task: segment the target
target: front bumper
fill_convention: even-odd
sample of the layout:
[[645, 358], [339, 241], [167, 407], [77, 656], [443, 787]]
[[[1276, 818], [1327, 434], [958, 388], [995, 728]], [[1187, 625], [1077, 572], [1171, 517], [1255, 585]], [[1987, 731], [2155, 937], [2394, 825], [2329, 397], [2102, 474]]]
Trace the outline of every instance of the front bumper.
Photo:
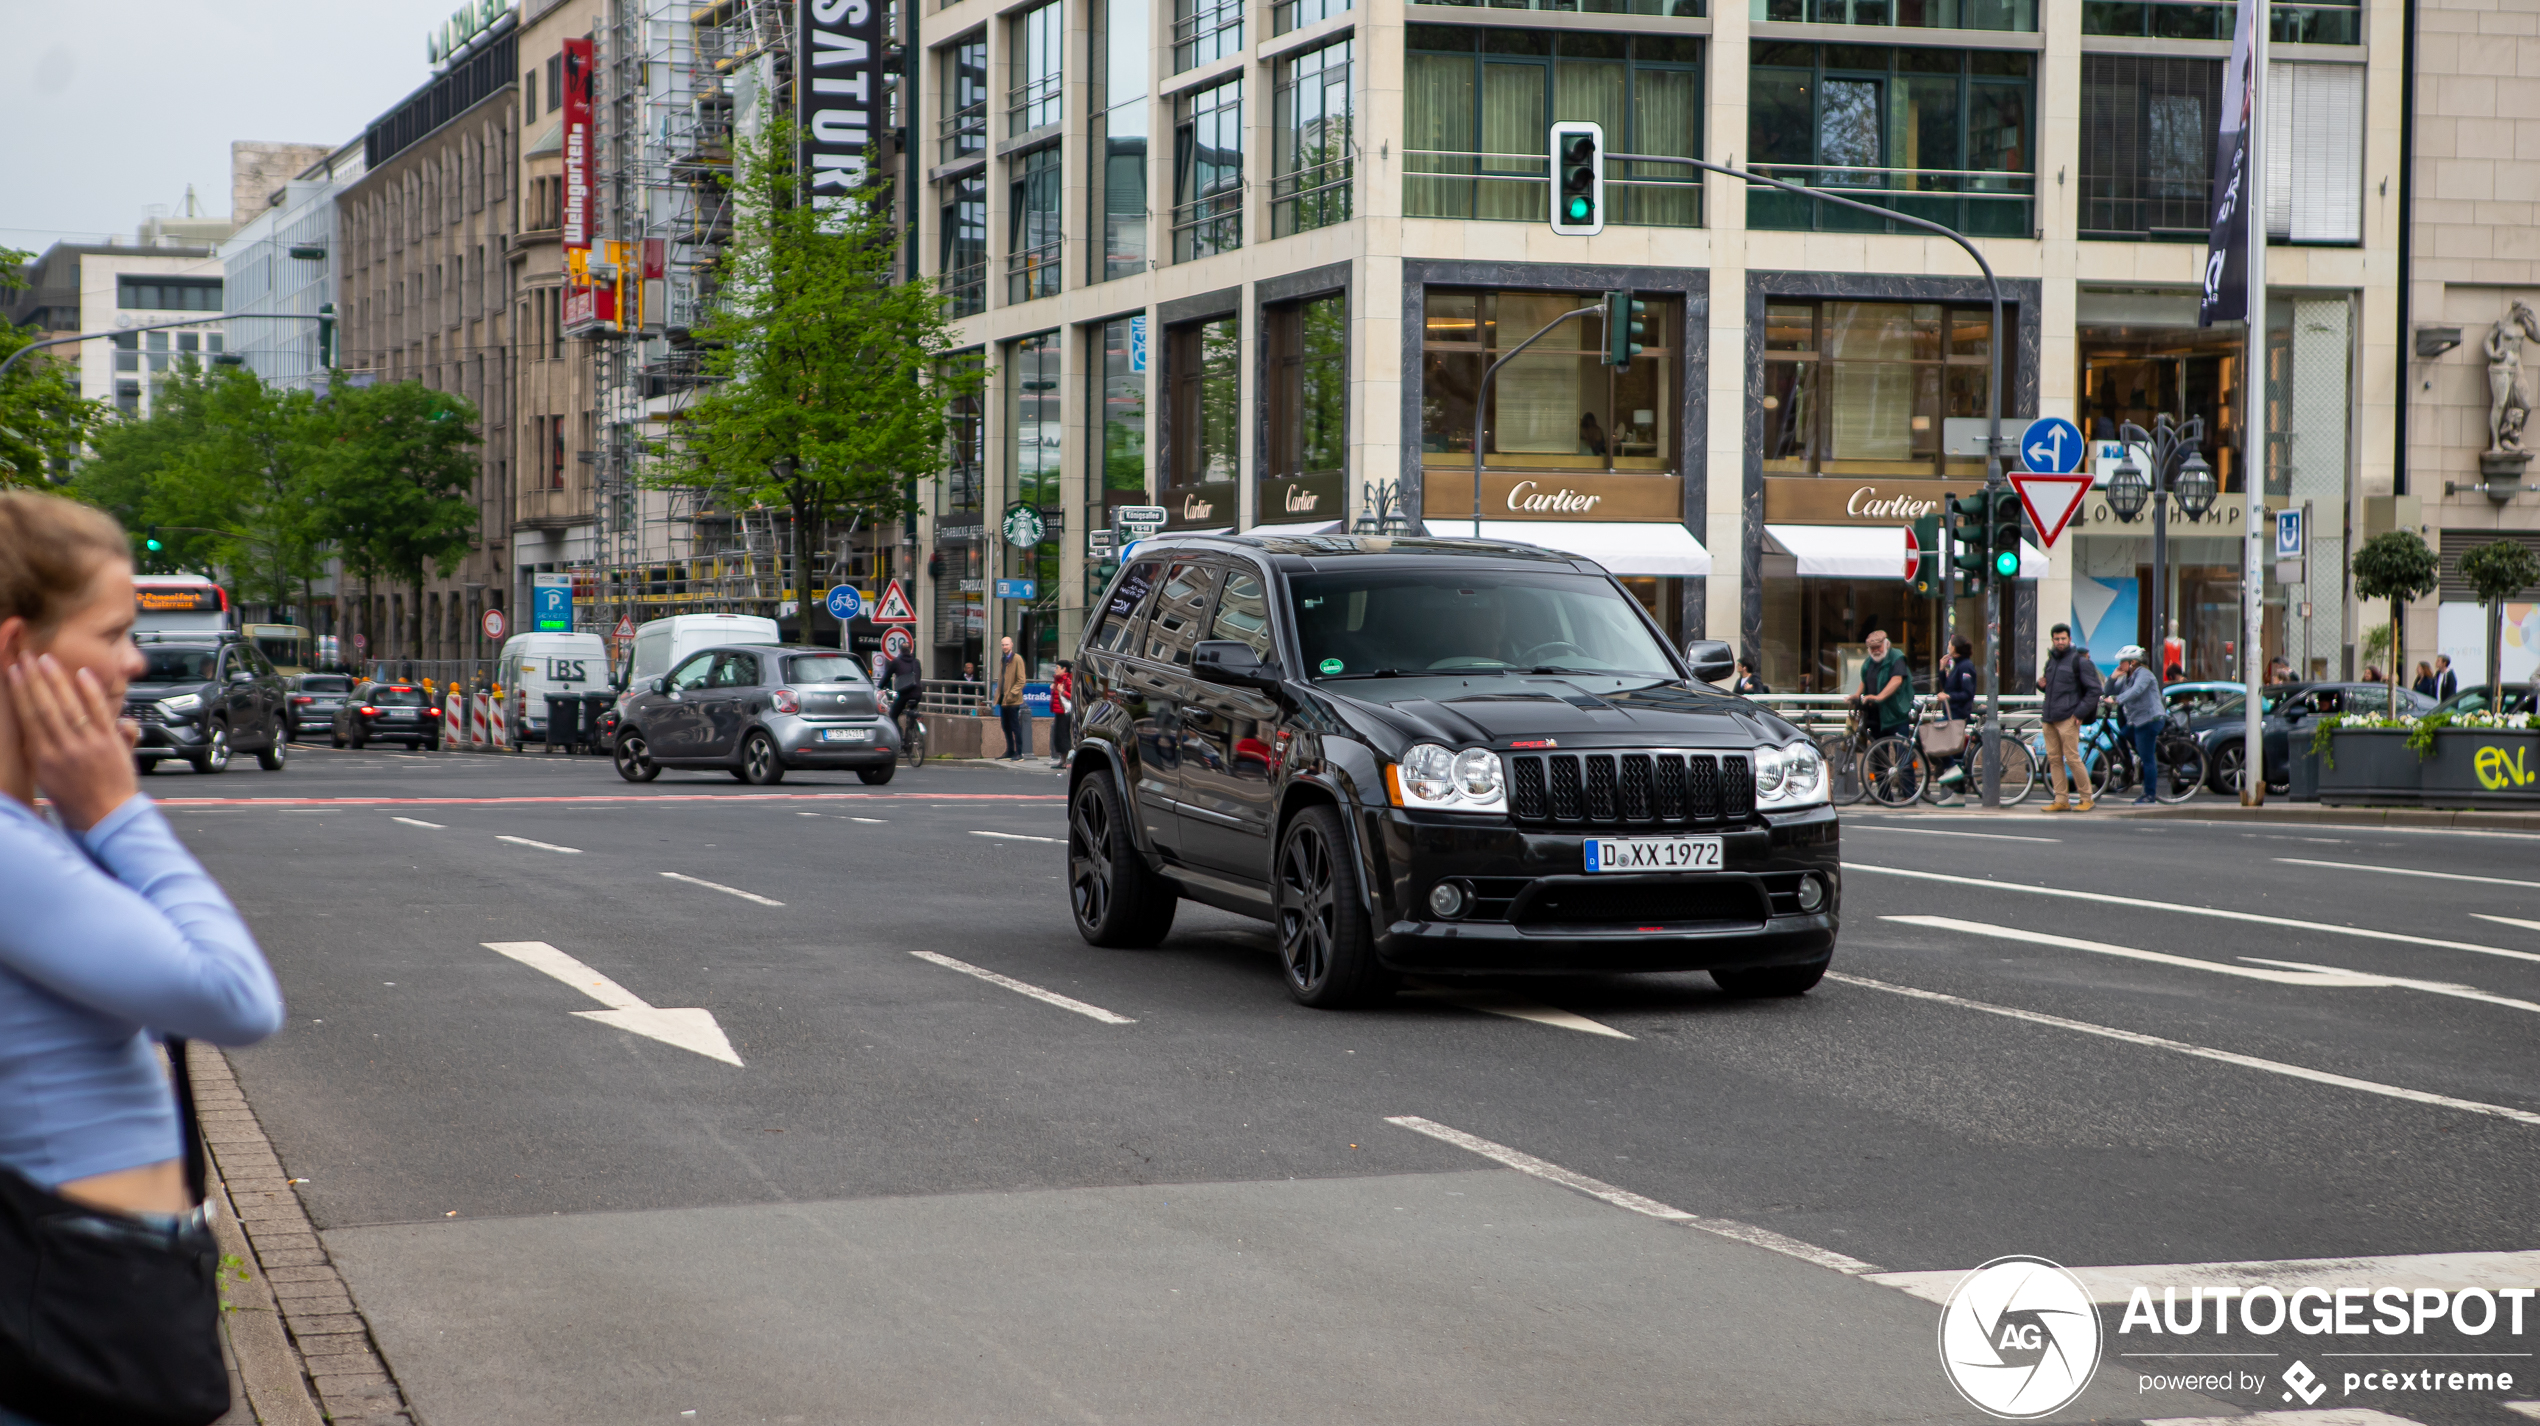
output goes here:
[[[896, 725], [883, 718], [833, 718], [811, 719], [782, 715], [765, 720], [769, 731], [775, 737], [780, 755], [787, 766], [811, 768], [850, 768], [889, 765], [900, 756], [900, 737]], [[832, 729], [864, 730], [871, 735], [867, 742], [824, 741], [823, 732]]]
[[[1501, 821], [1385, 809], [1367, 814], [1380, 866], [1377, 954], [1389, 969], [1430, 974], [1645, 972], [1779, 966], [1821, 961], [1831, 954], [1840, 920], [1841, 873], [1837, 818], [1830, 806], [1769, 815], [1745, 827], [1724, 830], [1722, 871], [1625, 875], [1585, 873], [1584, 832], [1523, 829]], [[1441, 881], [1455, 881], [1467, 891], [1471, 909], [1457, 919], [1438, 918], [1428, 898]], [[1824, 900], [1813, 910], [1800, 910], [1801, 882], [1812, 876], [1820, 882]], [[1599, 829], [1596, 835], [1654, 835], [1655, 829]]]
[[201, 755], [207, 742], [207, 725], [198, 719], [182, 723], [160, 722], [139, 722], [139, 736], [134, 749], [136, 759], [147, 762], [173, 757], [186, 758]]

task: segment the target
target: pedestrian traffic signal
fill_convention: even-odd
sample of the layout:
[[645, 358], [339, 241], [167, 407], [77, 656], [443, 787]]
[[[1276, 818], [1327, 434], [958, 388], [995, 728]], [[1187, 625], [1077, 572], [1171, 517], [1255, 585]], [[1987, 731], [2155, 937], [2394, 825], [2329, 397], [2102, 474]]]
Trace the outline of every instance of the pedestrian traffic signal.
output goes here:
[[1920, 556], [1909, 576], [1909, 591], [1918, 598], [1937, 599], [1945, 596], [1950, 574], [1940, 557], [1941, 517], [1936, 513], [1919, 517], [1911, 527], [1913, 548]]
[[1551, 197], [1550, 223], [1555, 233], [1566, 236], [1592, 236], [1603, 228], [1603, 133], [1600, 125], [1588, 122], [1567, 122], [1554, 125], [1550, 131]]
[[1607, 291], [1604, 296], [1607, 341], [1606, 364], [1617, 367], [1629, 367], [1634, 358], [1644, 351], [1647, 334], [1647, 303], [1635, 299], [1631, 288]]
[[2006, 581], [2016, 579], [2020, 573], [2022, 558], [2021, 502], [2015, 490], [2003, 489], [1986, 492], [1990, 504], [1988, 550], [1994, 577]]

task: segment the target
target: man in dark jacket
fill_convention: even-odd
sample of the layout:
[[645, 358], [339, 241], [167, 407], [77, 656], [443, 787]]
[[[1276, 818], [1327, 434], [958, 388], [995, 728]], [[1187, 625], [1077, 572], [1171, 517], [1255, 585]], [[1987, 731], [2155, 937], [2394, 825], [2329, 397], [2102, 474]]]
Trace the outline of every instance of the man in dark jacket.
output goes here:
[[2081, 752], [2079, 726], [2083, 718], [2095, 718], [2103, 692], [2101, 677], [2086, 648], [2073, 644], [2069, 625], [2058, 623], [2050, 629], [2051, 651], [2038, 679], [2043, 699], [2042, 721], [2052, 799], [2046, 810], [2053, 813], [2077, 809], [2067, 799], [2066, 767], [2069, 763], [2079, 811], [2090, 811], [2096, 801]]

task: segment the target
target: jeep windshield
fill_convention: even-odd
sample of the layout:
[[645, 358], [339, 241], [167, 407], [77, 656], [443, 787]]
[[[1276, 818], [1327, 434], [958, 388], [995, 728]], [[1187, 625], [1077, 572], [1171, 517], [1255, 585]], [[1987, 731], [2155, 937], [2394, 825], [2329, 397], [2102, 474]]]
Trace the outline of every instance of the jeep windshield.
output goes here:
[[1289, 584], [1307, 677], [1318, 679], [1515, 672], [1591, 674], [1672, 680], [1678, 676], [1667, 653], [1632, 602], [1601, 577], [1569, 572], [1439, 570], [1296, 575]]

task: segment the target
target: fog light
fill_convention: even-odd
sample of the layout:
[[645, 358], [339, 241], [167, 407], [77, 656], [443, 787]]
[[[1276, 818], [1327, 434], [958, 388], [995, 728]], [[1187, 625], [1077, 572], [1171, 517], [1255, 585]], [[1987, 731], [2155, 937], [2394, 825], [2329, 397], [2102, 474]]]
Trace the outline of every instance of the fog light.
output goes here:
[[1429, 903], [1434, 913], [1441, 918], [1453, 919], [1460, 916], [1466, 908], [1468, 900], [1464, 889], [1453, 883], [1441, 883], [1434, 888], [1429, 898]]
[[1820, 878], [1814, 875], [1807, 875], [1802, 878], [1797, 891], [1797, 903], [1802, 911], [1813, 913], [1824, 905], [1826, 898], [1826, 885]]

